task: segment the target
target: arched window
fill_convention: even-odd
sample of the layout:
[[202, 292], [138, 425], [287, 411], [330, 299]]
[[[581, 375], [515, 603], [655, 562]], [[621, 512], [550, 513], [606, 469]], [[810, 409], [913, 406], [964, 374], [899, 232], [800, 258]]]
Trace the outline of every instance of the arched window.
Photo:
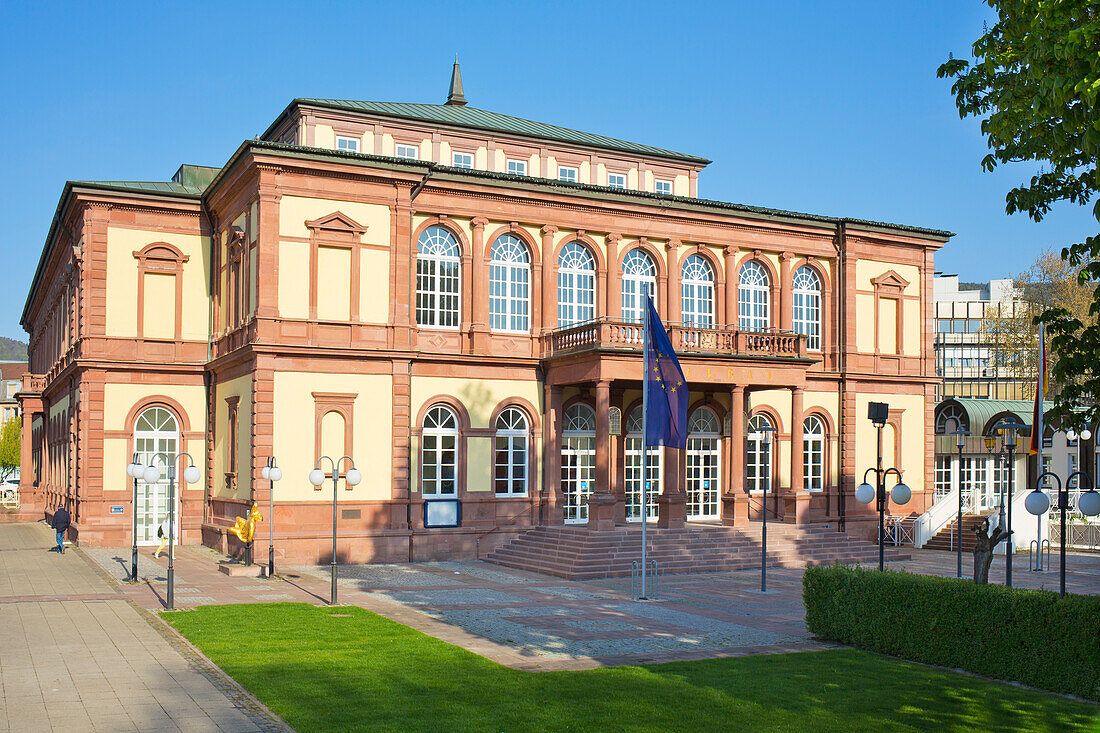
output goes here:
[[774, 426], [765, 414], [757, 414], [750, 419], [748, 427], [745, 476], [747, 489], [751, 492], [763, 491], [766, 487], [770, 492], [771, 466], [771, 450], [775, 435], [772, 430]]
[[571, 242], [564, 247], [559, 257], [558, 266], [558, 327], [563, 328], [594, 319], [595, 287], [595, 261], [587, 249], [577, 242]]
[[527, 494], [529, 440], [528, 419], [523, 411], [515, 407], [510, 407], [503, 410], [496, 420], [495, 431], [494, 487], [497, 495], [523, 495]]
[[[155, 465], [160, 469], [161, 479], [155, 485], [138, 481], [137, 512], [137, 542], [144, 545], [157, 543], [157, 529], [168, 515], [169, 493], [167, 463], [166, 456], [175, 456], [178, 450], [179, 432], [178, 421], [170, 410], [161, 406], [151, 406], [142, 411], [135, 422], [134, 431], [134, 450], [138, 455], [137, 463], [142, 466]], [[174, 514], [177, 518], [175, 536], [179, 538], [178, 527], [179, 511]]]
[[964, 410], [957, 404], [952, 403], [946, 405], [937, 413], [935, 425], [935, 434], [943, 434], [954, 433], [956, 429], [960, 427], [965, 431], [969, 431], [969, 422]]
[[821, 350], [821, 282], [816, 272], [808, 266], [801, 266], [795, 273], [793, 280], [792, 308], [793, 312], [792, 322], [794, 332], [807, 336], [807, 348], [815, 350]]
[[452, 409], [444, 405], [435, 405], [429, 410], [424, 419], [422, 435], [422, 453], [421, 476], [422, 494], [427, 497], [453, 496], [457, 495], [457, 462], [458, 420]]
[[489, 297], [491, 329], [495, 331], [527, 332], [529, 328], [529, 295], [530, 267], [528, 250], [521, 240], [512, 234], [505, 234], [498, 238], [491, 247]]
[[[626, 436], [624, 442], [626, 517], [628, 521], [640, 521], [642, 501], [642, 480], [643, 412], [641, 407], [637, 407], [629, 414], [626, 424]], [[661, 492], [662, 480], [662, 452], [659, 447], [650, 446], [646, 453], [646, 476], [648, 483], [646, 519], [654, 519], [658, 516], [656, 498]]]
[[806, 417], [803, 423], [803, 467], [804, 489], [808, 491], [821, 491], [824, 487], [824, 472], [825, 458], [824, 454], [825, 440], [825, 428], [823, 420], [814, 414]]
[[582, 403], [576, 403], [566, 410], [564, 415], [561, 447], [561, 488], [564, 500], [564, 518], [566, 523], [585, 523], [588, 518], [588, 498], [592, 490], [595, 468], [595, 416], [592, 408]]
[[714, 276], [710, 265], [701, 255], [693, 254], [686, 259], [682, 267], [682, 300], [681, 305], [682, 321], [684, 325], [705, 328], [712, 328], [714, 324]]
[[460, 249], [458, 241], [451, 232], [441, 226], [430, 226], [421, 233], [418, 243], [416, 311], [417, 323], [421, 326], [455, 328], [459, 327]]
[[719, 481], [721, 460], [719, 452], [721, 424], [714, 412], [707, 407], [699, 407], [689, 418], [686, 457], [687, 516], [690, 519], [716, 519], [719, 515]]
[[623, 262], [621, 284], [622, 319], [628, 322], [641, 323], [644, 316], [644, 296], [655, 297], [656, 287], [656, 267], [649, 255], [640, 249], [634, 249], [628, 253]]
[[739, 275], [739, 310], [738, 329], [745, 331], [762, 331], [770, 327], [770, 281], [766, 270], [763, 265], [756, 261], [748, 261], [741, 267]]

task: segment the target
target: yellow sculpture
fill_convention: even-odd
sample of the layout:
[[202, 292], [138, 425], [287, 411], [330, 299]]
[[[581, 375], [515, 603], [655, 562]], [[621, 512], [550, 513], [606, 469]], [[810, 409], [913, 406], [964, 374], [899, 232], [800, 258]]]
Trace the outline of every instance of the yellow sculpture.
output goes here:
[[252, 542], [255, 532], [255, 527], [256, 523], [263, 520], [258, 508], [258, 504], [254, 504], [247, 518], [241, 517], [236, 518], [234, 527], [230, 528], [228, 531], [234, 534], [243, 542], [247, 544]]

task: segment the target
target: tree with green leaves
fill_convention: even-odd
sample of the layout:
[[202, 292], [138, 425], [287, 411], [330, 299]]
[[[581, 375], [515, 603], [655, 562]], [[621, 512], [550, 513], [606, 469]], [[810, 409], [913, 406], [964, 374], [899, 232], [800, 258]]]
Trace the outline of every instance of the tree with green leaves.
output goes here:
[[[991, 152], [982, 159], [982, 167], [989, 171], [1011, 162], [1039, 163], [1040, 171], [1006, 194], [1006, 213], [1024, 211], [1037, 223], [1059, 202], [1085, 206], [1099, 192], [1098, 161], [1100, 153], [1100, 5], [1094, 0], [985, 0], [998, 13], [998, 21], [973, 44], [973, 61], [951, 58], [937, 69], [939, 78], [954, 77], [952, 88], [961, 117], [978, 117]], [[1058, 384], [1052, 416], [1064, 425], [1079, 427], [1100, 417], [1100, 240], [1100, 234], [1062, 248], [1061, 257], [1075, 270], [1078, 283], [1090, 294], [1090, 305], [1084, 319], [1059, 305], [1045, 310], [1034, 319], [1047, 325], [1051, 351], [1058, 353], [1051, 375]], [[1091, 211], [1100, 225], [1100, 199]], [[1080, 413], [1071, 412], [1077, 406], [1087, 408]]]
[[0, 431], [0, 481], [7, 479], [20, 465], [21, 455], [21, 421], [19, 417], [13, 417], [4, 423]]

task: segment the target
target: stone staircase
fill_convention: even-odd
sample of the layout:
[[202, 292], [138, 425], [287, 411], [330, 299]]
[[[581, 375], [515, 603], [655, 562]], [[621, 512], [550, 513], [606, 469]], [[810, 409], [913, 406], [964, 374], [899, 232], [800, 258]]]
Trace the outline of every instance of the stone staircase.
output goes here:
[[[952, 520], [927, 542], [922, 549], [931, 550], [953, 551], [957, 549], [955, 545], [956, 520]], [[964, 552], [972, 552], [975, 546], [976, 538], [972, 528], [982, 522], [989, 514], [964, 514], [962, 518], [962, 548]]]
[[[633, 562], [640, 559], [641, 528], [636, 524], [605, 531], [594, 531], [582, 526], [539, 526], [497, 548], [483, 559], [508, 567], [575, 580], [630, 576]], [[740, 570], [760, 566], [761, 530], [758, 522], [743, 526], [689, 525], [682, 529], [647, 528], [648, 558], [656, 561], [661, 574]], [[840, 563], [878, 563], [878, 545], [830, 529], [769, 522], [768, 527], [768, 566], [799, 567], [809, 565]], [[904, 560], [910, 557], [887, 547], [886, 560]]]

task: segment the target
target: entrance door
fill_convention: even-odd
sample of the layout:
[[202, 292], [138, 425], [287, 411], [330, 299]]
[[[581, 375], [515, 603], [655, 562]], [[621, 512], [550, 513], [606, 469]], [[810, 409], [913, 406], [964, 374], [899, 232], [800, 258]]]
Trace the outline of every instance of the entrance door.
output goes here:
[[[637, 407], [628, 415], [624, 445], [626, 512], [626, 520], [637, 523], [641, 518], [642, 469], [643, 419], [642, 407]], [[662, 491], [662, 449], [652, 446], [647, 450], [646, 469], [648, 483], [646, 520], [655, 520], [657, 516], [657, 497]]]
[[[157, 529], [168, 514], [168, 496], [169, 492], [167, 456], [174, 457], [178, 449], [178, 424], [173, 414], [164, 407], [149, 407], [140, 414], [135, 425], [134, 446], [138, 456], [138, 464], [142, 466], [154, 465], [159, 468], [161, 475], [160, 481], [154, 484], [147, 484], [139, 478], [138, 483], [136, 515], [137, 521], [137, 545], [158, 545]], [[179, 537], [178, 480], [176, 484], [177, 496], [174, 529], [175, 537]]]
[[689, 424], [689, 431], [686, 454], [686, 475], [687, 503], [686, 514], [688, 519], [717, 519], [719, 515], [718, 505], [720, 456], [719, 451], [719, 438], [720, 424], [712, 411], [706, 408], [700, 408], [693, 414]]
[[567, 524], [579, 524], [588, 522], [588, 498], [592, 491], [595, 472], [595, 418], [592, 409], [585, 405], [578, 403], [569, 408], [565, 414], [561, 456], [561, 486], [564, 502], [564, 519]]

